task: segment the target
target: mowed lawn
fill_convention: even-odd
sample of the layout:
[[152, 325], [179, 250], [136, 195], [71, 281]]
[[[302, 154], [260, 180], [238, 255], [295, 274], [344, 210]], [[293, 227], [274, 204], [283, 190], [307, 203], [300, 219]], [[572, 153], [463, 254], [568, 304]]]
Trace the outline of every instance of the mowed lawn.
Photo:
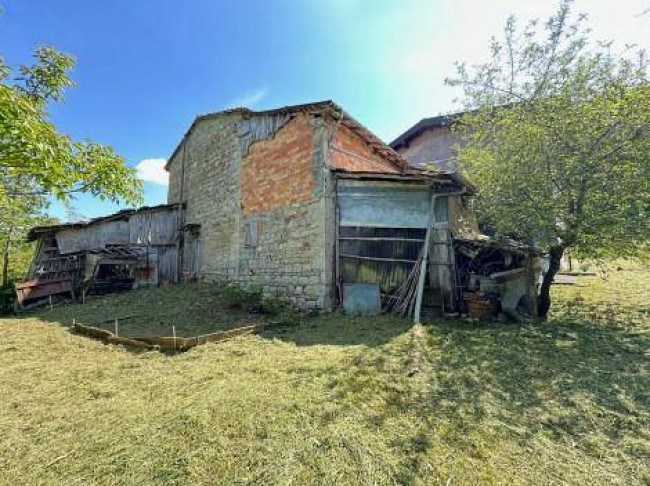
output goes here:
[[[170, 356], [155, 352], [137, 352], [72, 334], [66, 328], [72, 309], [0, 320], [0, 483], [9, 485], [286, 484], [420, 484], [424, 485], [529, 484], [650, 484], [650, 269], [627, 266], [601, 277], [579, 277], [578, 286], [553, 288], [557, 305], [549, 322], [540, 325], [482, 324], [448, 320], [424, 326], [421, 339], [414, 338], [410, 322], [390, 317], [360, 319], [336, 315], [308, 320], [298, 327], [196, 347], [185, 353]], [[174, 319], [191, 319], [180, 307]], [[415, 359], [419, 373], [410, 375]]]

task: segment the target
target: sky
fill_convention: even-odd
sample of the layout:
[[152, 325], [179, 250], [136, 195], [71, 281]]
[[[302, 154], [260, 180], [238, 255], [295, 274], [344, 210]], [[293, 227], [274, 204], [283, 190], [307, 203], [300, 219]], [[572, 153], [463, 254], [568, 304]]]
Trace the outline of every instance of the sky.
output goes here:
[[[65, 103], [50, 107], [50, 116], [59, 129], [77, 139], [88, 139], [111, 146], [136, 168], [144, 181], [146, 205], [166, 203], [167, 179], [162, 167], [196, 115], [237, 106], [264, 109], [331, 98], [387, 143], [424, 117], [451, 112], [460, 106], [453, 101], [460, 93], [444, 84], [444, 79], [455, 74], [455, 62], [477, 63], [487, 59], [489, 37], [499, 35], [510, 13], [523, 21], [547, 17], [558, 7], [555, 0], [189, 0], [118, 0], [104, 1], [72, 0], [0, 0], [0, 53], [11, 67], [29, 62], [34, 47], [48, 44], [75, 56], [78, 64], [72, 75], [78, 85], [67, 93]], [[587, 13], [595, 38], [650, 48], [650, 12], [650, 0], [575, 0], [574, 12]], [[53, 202], [49, 212], [64, 220], [106, 214], [124, 207], [82, 196], [72, 203], [72, 212]]]

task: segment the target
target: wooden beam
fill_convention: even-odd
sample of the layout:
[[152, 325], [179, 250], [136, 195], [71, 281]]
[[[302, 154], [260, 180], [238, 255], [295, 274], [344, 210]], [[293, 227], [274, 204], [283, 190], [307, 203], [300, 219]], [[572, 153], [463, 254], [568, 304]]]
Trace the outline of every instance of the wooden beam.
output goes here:
[[414, 263], [418, 260], [404, 259], [387, 258], [375, 257], [370, 257], [357, 255], [345, 254], [340, 254], [340, 258], [347, 258], [363, 260], [372, 261], [384, 262], [407, 263]]
[[415, 242], [420, 243], [424, 242], [424, 239], [410, 238], [385, 237], [384, 237], [339, 237], [339, 240], [354, 241], [372, 241], [379, 242], [383, 241], [390, 242]]

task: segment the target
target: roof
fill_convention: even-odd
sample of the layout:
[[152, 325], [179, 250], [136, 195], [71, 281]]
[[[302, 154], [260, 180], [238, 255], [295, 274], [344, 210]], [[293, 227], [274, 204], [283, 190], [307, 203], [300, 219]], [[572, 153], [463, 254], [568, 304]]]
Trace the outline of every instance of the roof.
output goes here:
[[409, 141], [416, 137], [426, 130], [433, 128], [449, 127], [453, 122], [468, 112], [458, 112], [455, 113], [422, 119], [416, 124], [404, 132], [389, 144], [391, 148], [396, 149], [409, 143]]
[[376, 151], [381, 155], [395, 163], [402, 169], [406, 169], [410, 166], [398, 153], [345, 111], [338, 105], [331, 100], [324, 100], [309, 103], [286, 106], [268, 110], [255, 111], [245, 107], [234, 108], [197, 116], [192, 123], [168, 160], [165, 169], [169, 171], [169, 165], [182, 146], [184, 141], [191, 133], [198, 123], [202, 121], [234, 114], [238, 114], [243, 117], [264, 116], [270, 116], [303, 112], [310, 112], [322, 114], [328, 114], [359, 135]]
[[471, 196], [476, 194], [476, 188], [468, 180], [458, 173], [446, 171], [439, 171], [412, 169], [401, 174], [382, 173], [372, 172], [351, 172], [341, 168], [333, 169], [337, 177], [351, 179], [369, 179], [386, 180], [441, 183], [452, 184], [465, 188], [465, 195]]
[[56, 232], [66, 229], [76, 229], [86, 227], [98, 223], [119, 220], [125, 220], [134, 214], [149, 211], [157, 211], [170, 210], [178, 208], [178, 204], [162, 204], [154, 206], [145, 206], [140, 208], [126, 209], [108, 215], [95, 218], [85, 221], [72, 222], [50, 225], [36, 226], [30, 229], [27, 235], [27, 241], [32, 241], [38, 238], [40, 234]]

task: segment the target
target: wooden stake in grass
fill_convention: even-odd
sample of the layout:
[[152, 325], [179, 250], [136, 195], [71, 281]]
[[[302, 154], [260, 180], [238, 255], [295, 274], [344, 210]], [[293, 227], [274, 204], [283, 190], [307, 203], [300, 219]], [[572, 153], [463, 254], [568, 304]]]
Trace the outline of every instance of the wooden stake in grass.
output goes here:
[[176, 331], [175, 326], [172, 326], [173, 342], [173, 346], [175, 351], [177, 347], [176, 344]]
[[52, 310], [53, 308], [52, 295], [49, 295], [48, 299], [49, 301], [49, 309]]
[[117, 318], [114, 321], [115, 336], [119, 336], [119, 322]]

